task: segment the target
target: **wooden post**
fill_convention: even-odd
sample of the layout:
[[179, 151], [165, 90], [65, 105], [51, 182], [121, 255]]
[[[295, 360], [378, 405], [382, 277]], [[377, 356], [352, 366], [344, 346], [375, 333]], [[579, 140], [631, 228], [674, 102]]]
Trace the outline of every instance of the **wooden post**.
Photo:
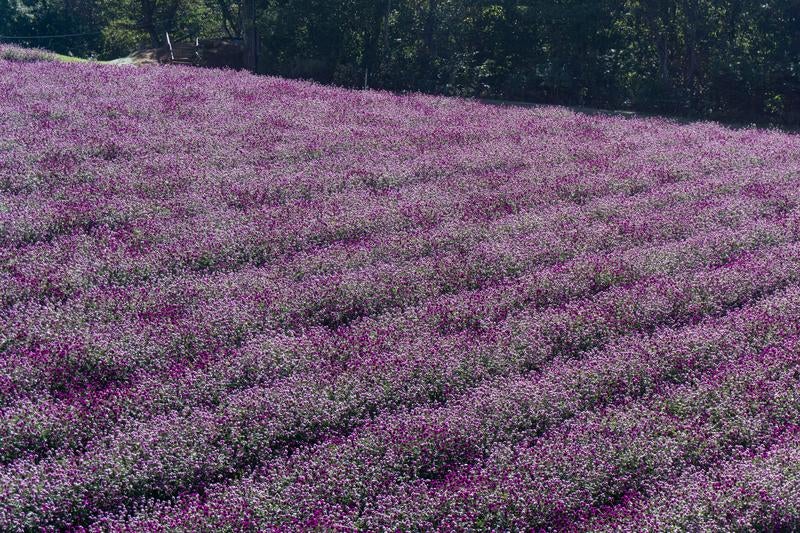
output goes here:
[[166, 39], [169, 49], [170, 53], [170, 57], [173, 62], [175, 60], [172, 46], [170, 38], [168, 32], [166, 32]]
[[244, 17], [243, 15], [244, 30], [243, 34], [244, 40], [244, 67], [251, 72], [256, 72], [257, 66], [257, 51], [258, 43], [257, 41], [255, 0], [244, 0]]

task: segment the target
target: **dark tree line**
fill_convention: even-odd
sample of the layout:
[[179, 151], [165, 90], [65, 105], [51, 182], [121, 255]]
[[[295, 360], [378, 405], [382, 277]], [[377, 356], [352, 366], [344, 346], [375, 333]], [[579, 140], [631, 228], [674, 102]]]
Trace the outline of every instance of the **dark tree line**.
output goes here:
[[[364, 85], [397, 91], [416, 90], [441, 94], [642, 110], [683, 115], [800, 124], [800, 0], [256, 0], [256, 24], [260, 41], [258, 71], [355, 87]], [[0, 0], [0, 33], [96, 29], [99, 35], [79, 43], [62, 41], [47, 44], [58, 51], [96, 52], [107, 57], [139, 44], [159, 45], [165, 30], [187, 36], [241, 36], [243, 26], [241, 0]]]

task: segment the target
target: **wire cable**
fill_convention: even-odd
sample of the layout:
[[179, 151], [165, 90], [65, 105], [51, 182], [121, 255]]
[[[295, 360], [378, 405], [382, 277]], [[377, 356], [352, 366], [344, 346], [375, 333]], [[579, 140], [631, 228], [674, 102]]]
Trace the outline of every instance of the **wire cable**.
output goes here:
[[93, 35], [101, 34], [101, 31], [94, 31], [96, 32], [77, 33], [71, 34], [49, 35], [25, 36], [10, 36], [0, 35], [0, 40], [17, 40], [40, 39], [45, 39], [62, 38]]

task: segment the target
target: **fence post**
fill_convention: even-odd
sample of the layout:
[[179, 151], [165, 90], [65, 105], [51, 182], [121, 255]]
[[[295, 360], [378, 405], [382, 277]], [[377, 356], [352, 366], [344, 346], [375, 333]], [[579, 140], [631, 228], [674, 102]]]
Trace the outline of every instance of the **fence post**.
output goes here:
[[169, 48], [171, 60], [174, 61], [174, 55], [172, 46], [170, 38], [168, 32], [166, 32], [166, 40]]

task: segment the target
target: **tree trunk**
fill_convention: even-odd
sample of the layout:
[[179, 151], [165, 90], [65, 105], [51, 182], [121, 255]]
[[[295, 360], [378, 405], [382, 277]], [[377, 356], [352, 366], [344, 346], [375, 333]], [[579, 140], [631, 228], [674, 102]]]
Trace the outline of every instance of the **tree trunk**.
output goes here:
[[256, 72], [257, 68], [257, 49], [258, 45], [257, 38], [257, 33], [255, 23], [255, 0], [244, 0], [243, 28], [244, 46], [244, 67], [251, 72]]
[[658, 50], [661, 82], [666, 87], [670, 86], [670, 78], [669, 65], [668, 52], [667, 37], [665, 32], [662, 32], [658, 40]]
[[372, 9], [366, 22], [364, 52], [364, 62], [363, 66], [365, 75], [365, 89], [368, 84], [368, 74], [373, 74], [379, 72], [378, 63], [378, 50], [384, 16], [382, 2], [372, 2]]
[[147, 32], [150, 37], [152, 48], [157, 48], [160, 46], [161, 40], [159, 33], [154, 23], [155, 15], [155, 4], [150, 0], [141, 0], [142, 28]]

